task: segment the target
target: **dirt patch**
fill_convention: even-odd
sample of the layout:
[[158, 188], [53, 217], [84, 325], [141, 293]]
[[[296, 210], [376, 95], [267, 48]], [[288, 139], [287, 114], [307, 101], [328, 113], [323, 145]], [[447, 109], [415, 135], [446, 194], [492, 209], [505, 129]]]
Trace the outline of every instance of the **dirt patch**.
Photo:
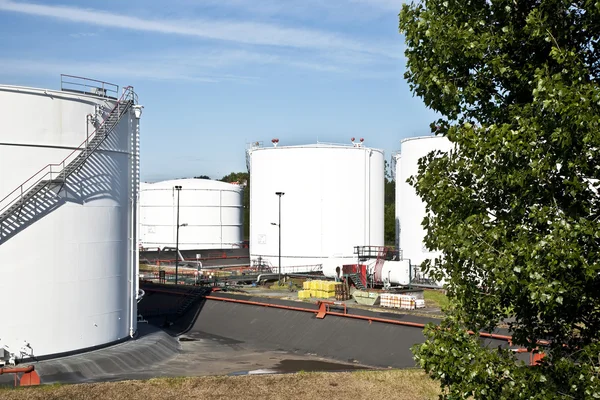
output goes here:
[[399, 399], [435, 399], [440, 392], [436, 383], [432, 381], [420, 370], [364, 371], [345, 373], [305, 373], [278, 375], [180, 378], [165, 378], [142, 381], [130, 381], [58, 386], [4, 390], [0, 390], [0, 397], [5, 400], [36, 399], [50, 400], [55, 399], [113, 399], [128, 400], [141, 399], [145, 400], [172, 399], [257, 399], [272, 400], [325, 399], [332, 400], [361, 399], [370, 400], [380, 398]]

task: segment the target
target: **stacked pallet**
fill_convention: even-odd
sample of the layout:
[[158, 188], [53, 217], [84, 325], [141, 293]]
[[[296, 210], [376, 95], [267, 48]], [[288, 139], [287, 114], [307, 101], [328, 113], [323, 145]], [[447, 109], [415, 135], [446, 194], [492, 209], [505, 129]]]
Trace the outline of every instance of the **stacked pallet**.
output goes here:
[[418, 308], [423, 308], [425, 305], [424, 300], [418, 299], [414, 296], [398, 294], [386, 293], [380, 294], [380, 305], [383, 307], [392, 308], [407, 309], [412, 310]]
[[338, 301], [345, 301], [350, 299], [350, 293], [348, 284], [345, 282], [341, 284], [336, 285], [335, 290], [335, 299]]
[[303, 284], [303, 290], [298, 292], [298, 297], [301, 299], [314, 298], [318, 298], [325, 299], [335, 297], [336, 289], [337, 286], [341, 286], [339, 282], [324, 281], [318, 280], [313, 280], [311, 281], [305, 281]]

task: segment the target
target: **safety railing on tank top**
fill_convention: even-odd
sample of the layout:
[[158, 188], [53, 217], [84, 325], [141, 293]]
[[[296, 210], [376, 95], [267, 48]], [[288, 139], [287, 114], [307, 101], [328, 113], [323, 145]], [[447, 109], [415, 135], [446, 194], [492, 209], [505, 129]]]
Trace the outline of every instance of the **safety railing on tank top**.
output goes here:
[[[131, 86], [123, 87], [123, 94], [112, 109], [104, 118], [99, 126], [91, 133], [87, 135], [85, 140], [59, 163], [54, 163], [48, 164], [38, 171], [16, 188], [0, 200], [0, 215], [12, 205], [20, 200], [31, 189], [47, 178], [51, 180], [58, 177], [63, 171], [82, 151], [86, 149], [87, 145], [100, 129], [103, 128], [107, 120], [116, 109], [120, 118], [125, 110], [123, 103], [131, 102], [137, 105], [137, 96]], [[65, 179], [71, 174], [64, 176]]]
[[117, 99], [119, 95], [119, 87], [118, 85], [98, 80], [70, 75], [61, 74], [61, 90], [66, 91], [92, 94], [98, 96]]

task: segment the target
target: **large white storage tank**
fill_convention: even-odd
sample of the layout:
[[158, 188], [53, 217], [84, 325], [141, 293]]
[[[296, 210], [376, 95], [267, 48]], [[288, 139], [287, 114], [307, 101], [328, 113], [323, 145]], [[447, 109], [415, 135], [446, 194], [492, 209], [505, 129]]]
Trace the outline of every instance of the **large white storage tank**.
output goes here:
[[[180, 179], [151, 183], [144, 183], [141, 188], [140, 203], [142, 248], [163, 248], [176, 246], [177, 222], [177, 202], [179, 194], [179, 225], [186, 225], [179, 228], [179, 248], [183, 250], [220, 249], [239, 248], [243, 240], [243, 188], [237, 185], [205, 179]], [[181, 186], [181, 190], [177, 194], [176, 186]]]
[[397, 232], [399, 248], [403, 251], [403, 259], [409, 259], [411, 265], [418, 266], [426, 259], [432, 259], [438, 256], [438, 252], [430, 252], [425, 246], [423, 242], [425, 235], [425, 231], [421, 224], [425, 216], [425, 205], [412, 186], [405, 181], [418, 173], [418, 163], [419, 159], [436, 150], [444, 152], [451, 150], [453, 145], [447, 138], [440, 136], [425, 136], [405, 139], [401, 141], [401, 151], [396, 157], [396, 215], [399, 231]]
[[[140, 107], [132, 88], [123, 89], [105, 83], [80, 80], [82, 86], [76, 86], [74, 91], [61, 91], [0, 85], [0, 120], [2, 124], [0, 143], [0, 292], [5, 299], [10, 299], [10, 306], [3, 307], [0, 328], [0, 346], [17, 359], [31, 357], [48, 357], [87, 349], [123, 340], [135, 334], [137, 327], [137, 270], [136, 215], [139, 165], [138, 148]], [[101, 124], [110, 132], [102, 142], [104, 128], [94, 129]], [[116, 99], [123, 94], [122, 101]]]
[[[260, 263], [278, 271], [279, 263], [279, 228], [281, 228], [281, 262], [282, 272], [301, 272], [319, 270], [327, 260], [336, 259], [339, 264], [355, 264], [354, 246], [367, 245], [384, 246], [384, 151], [365, 147], [359, 142], [348, 145], [327, 144], [269, 147], [254, 146], [248, 150], [250, 177], [250, 256], [252, 264]], [[283, 192], [281, 199], [281, 214], [279, 210], [279, 197], [275, 192]]]

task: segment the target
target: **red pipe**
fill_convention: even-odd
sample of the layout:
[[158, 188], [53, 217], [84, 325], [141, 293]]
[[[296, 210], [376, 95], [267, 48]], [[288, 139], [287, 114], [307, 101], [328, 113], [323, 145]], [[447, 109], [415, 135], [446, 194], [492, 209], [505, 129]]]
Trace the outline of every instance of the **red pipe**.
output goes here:
[[0, 375], [6, 374], [10, 374], [27, 373], [31, 372], [35, 369], [33, 365], [31, 365], [27, 367], [13, 368], [0, 368]]
[[153, 292], [170, 294], [183, 296], [187, 296], [191, 294], [188, 292], [184, 292], [165, 290], [157, 288], [144, 288], [144, 291], [149, 292]]
[[[372, 322], [377, 322], [405, 326], [415, 327], [423, 329], [427, 325], [420, 323], [373, 317], [336, 312], [329, 311], [328, 307], [320, 307], [316, 310], [289, 306], [264, 303], [253, 301], [227, 298], [211, 296], [205, 296], [206, 299], [220, 301], [242, 304], [254, 305], [280, 309], [316, 313], [318, 318], [322, 318], [326, 315], [331, 315], [341, 317], [350, 318]], [[507, 335], [494, 334], [485, 332], [478, 332], [481, 337], [507, 341], [512, 346], [512, 337]], [[530, 365], [535, 365], [538, 361], [544, 357], [543, 353], [531, 353]], [[536, 344], [543, 345], [548, 345], [549, 341], [539, 340]], [[514, 349], [518, 353], [530, 352], [526, 349]], [[471, 335], [475, 335], [474, 331], [466, 331]], [[329, 305], [336, 303], [328, 302], [321, 303]]]
[[[326, 311], [326, 315], [330, 315], [369, 321], [370, 322], [376, 322], [421, 328], [425, 328], [426, 324], [382, 318], [348, 314], [340, 313], [338, 312]], [[211, 296], [206, 296], [206, 299], [252, 305], [256, 305], [266, 307], [315, 313], [313, 314], [318, 314], [320, 310], [315, 310], [303, 308], [282, 305], [278, 305], [245, 300], [234, 299]], [[512, 340], [511, 336], [480, 332], [479, 335], [483, 337], [501, 340], [511, 341]], [[470, 330], [468, 333], [472, 335], [475, 333]]]
[[317, 314], [319, 310], [315, 310], [297, 307], [288, 306], [257, 302], [253, 301], [234, 299], [226, 298], [211, 296], [205, 296], [205, 298], [209, 300], [213, 300], [229, 302], [244, 304], [261, 306], [265, 307], [283, 309], [297, 311], [309, 312]]

